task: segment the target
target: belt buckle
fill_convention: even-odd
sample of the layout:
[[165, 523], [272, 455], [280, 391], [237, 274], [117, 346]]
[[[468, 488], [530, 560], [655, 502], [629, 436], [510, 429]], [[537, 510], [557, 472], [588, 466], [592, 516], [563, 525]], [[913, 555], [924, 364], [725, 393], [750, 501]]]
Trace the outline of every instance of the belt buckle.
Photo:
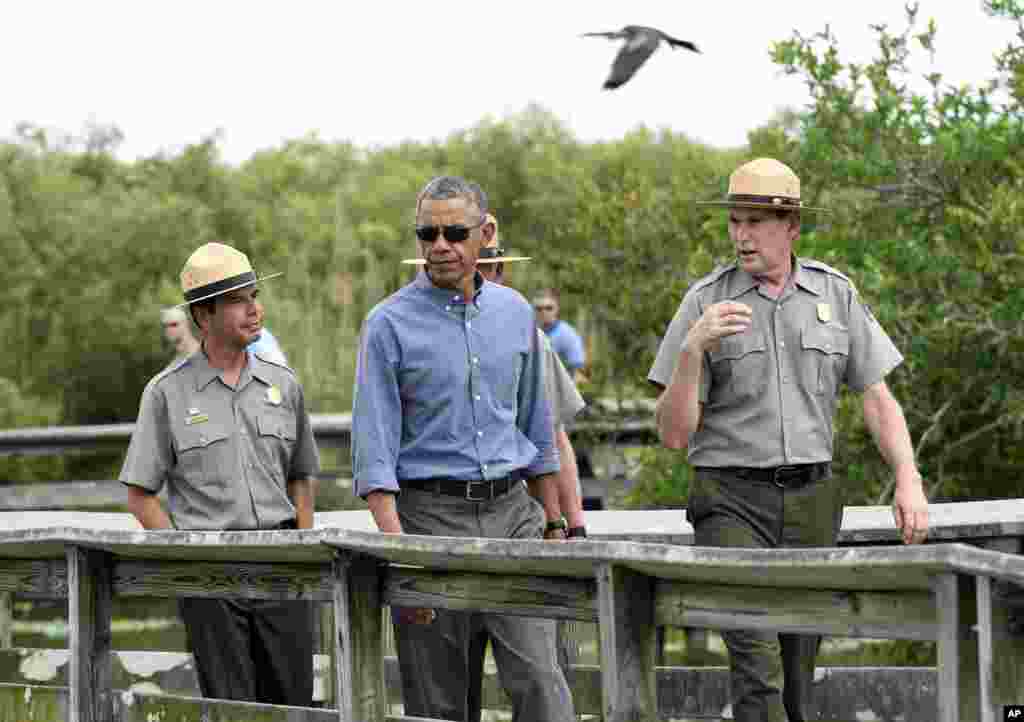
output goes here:
[[480, 482], [474, 481], [466, 481], [466, 489], [464, 499], [473, 502], [480, 502], [487, 501], [493, 497], [493, 485], [490, 486], [490, 496], [485, 496], [478, 498], [473, 495], [472, 491], [475, 484], [490, 484], [492, 483], [485, 480]]
[[773, 468], [772, 481], [777, 487], [784, 489], [786, 488], [784, 483], [779, 480], [780, 473], [790, 472], [797, 470], [797, 467], [793, 465], [786, 465]]

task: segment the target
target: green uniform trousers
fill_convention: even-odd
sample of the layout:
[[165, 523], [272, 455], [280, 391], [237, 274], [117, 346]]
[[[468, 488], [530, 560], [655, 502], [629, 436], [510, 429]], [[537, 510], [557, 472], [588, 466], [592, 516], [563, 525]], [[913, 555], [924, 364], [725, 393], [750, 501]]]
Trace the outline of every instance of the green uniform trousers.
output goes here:
[[[834, 546], [842, 521], [842, 499], [840, 485], [827, 469], [821, 478], [798, 488], [780, 487], [774, 483], [743, 478], [730, 470], [702, 467], [697, 469], [688, 500], [687, 518], [695, 530], [695, 546], [765, 548]], [[738, 722], [786, 722], [802, 722], [806, 719], [804, 708], [813, 684], [815, 659], [821, 639], [819, 635], [785, 634], [751, 630], [723, 630], [721, 634], [729, 651], [733, 718]]]

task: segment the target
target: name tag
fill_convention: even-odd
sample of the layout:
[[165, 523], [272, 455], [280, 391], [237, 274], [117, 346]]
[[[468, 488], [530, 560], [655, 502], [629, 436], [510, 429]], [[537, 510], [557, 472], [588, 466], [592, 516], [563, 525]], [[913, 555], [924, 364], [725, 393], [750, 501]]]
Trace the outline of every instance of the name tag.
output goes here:
[[210, 419], [207, 414], [195, 414], [190, 416], [186, 417], [185, 422], [189, 426], [206, 422]]
[[282, 394], [280, 389], [276, 386], [270, 386], [267, 390], [266, 394], [267, 402], [276, 406], [281, 404], [282, 400]]
[[817, 306], [817, 315], [820, 321], [824, 323], [830, 322], [832, 317], [830, 305], [826, 303], [819, 303]]

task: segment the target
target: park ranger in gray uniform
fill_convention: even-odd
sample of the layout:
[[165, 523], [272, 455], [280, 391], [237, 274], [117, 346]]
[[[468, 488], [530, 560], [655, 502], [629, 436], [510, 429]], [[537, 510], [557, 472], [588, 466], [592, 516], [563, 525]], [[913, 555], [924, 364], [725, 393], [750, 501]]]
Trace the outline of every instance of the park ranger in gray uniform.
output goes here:
[[[729, 231], [738, 259], [695, 283], [688, 291], [663, 340], [648, 378], [663, 390], [657, 404], [657, 424], [665, 446], [686, 449], [695, 473], [686, 511], [698, 546], [761, 547], [834, 546], [841, 523], [842, 497], [839, 482], [832, 475], [833, 417], [840, 384], [863, 394], [864, 419], [880, 451], [896, 475], [893, 512], [905, 543], [922, 542], [927, 532], [927, 505], [902, 409], [885, 384], [885, 377], [903, 358], [844, 275], [825, 264], [793, 256], [793, 245], [799, 235], [801, 211], [811, 210], [801, 203], [799, 178], [785, 165], [773, 159], [757, 159], [741, 166], [731, 175], [727, 200], [707, 204], [729, 208]], [[724, 630], [730, 656], [733, 717], [737, 722], [805, 720], [804, 706], [812, 681], [819, 636]]]
[[[291, 370], [245, 348], [259, 336], [264, 309], [257, 299], [257, 277], [244, 253], [214, 242], [197, 249], [187, 261], [181, 275], [184, 296], [202, 336], [202, 348], [154, 377], [144, 390], [139, 415], [120, 478], [129, 490], [129, 508], [145, 528], [215, 531], [311, 528], [313, 516], [313, 480], [320, 466], [301, 387]], [[312, 705], [313, 614], [309, 602], [181, 598], [180, 607], [195, 658], [201, 691], [207, 697], [303, 706]], [[166, 484], [168, 503], [166, 511], [156, 495]]]

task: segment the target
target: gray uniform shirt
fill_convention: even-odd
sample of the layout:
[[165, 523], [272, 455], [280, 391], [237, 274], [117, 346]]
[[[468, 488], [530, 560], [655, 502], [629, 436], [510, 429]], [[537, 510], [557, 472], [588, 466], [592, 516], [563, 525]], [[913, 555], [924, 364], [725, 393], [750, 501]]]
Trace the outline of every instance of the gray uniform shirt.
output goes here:
[[569, 424], [573, 419], [586, 405], [575, 384], [554, 348], [542, 330], [537, 329], [538, 337], [544, 351], [543, 358], [545, 392], [551, 405], [552, 415], [555, 428]]
[[831, 461], [833, 450], [833, 418], [839, 387], [843, 383], [859, 393], [882, 379], [904, 359], [859, 297], [850, 279], [824, 263], [798, 258], [794, 260], [794, 277], [778, 300], [763, 292], [754, 278], [734, 264], [719, 269], [694, 284], [686, 294], [662, 342], [647, 379], [663, 388], [669, 384], [687, 332], [709, 305], [726, 300], [742, 302], [753, 308], [750, 330], [721, 339], [717, 348], [704, 353], [699, 399], [702, 405], [702, 421], [689, 443], [688, 460], [695, 466], [732, 466], [763, 467]]
[[176, 529], [214, 530], [271, 528], [297, 515], [287, 492], [287, 481], [311, 478], [319, 471], [318, 454], [300, 384], [291, 370], [252, 353], [235, 389], [224, 383], [221, 370], [211, 367], [203, 350], [153, 377], [143, 392], [139, 415], [119, 480], [155, 493], [168, 484], [168, 513]]

